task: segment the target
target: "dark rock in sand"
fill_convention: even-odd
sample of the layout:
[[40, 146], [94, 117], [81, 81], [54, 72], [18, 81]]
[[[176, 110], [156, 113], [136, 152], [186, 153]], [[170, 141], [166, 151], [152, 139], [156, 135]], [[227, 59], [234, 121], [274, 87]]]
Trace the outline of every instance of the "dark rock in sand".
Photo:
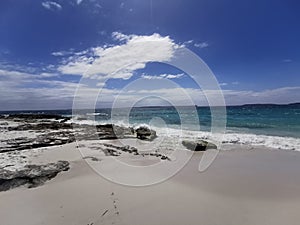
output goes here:
[[140, 127], [135, 130], [135, 134], [136, 133], [138, 139], [145, 140], [150, 140], [150, 141], [156, 138], [157, 137], [156, 132], [157, 131], [152, 130], [147, 127]]
[[69, 170], [69, 162], [65, 161], [59, 161], [56, 163], [49, 163], [45, 165], [26, 165], [22, 170], [12, 171], [4, 169], [0, 169], [0, 191], [6, 191], [10, 189], [18, 187], [22, 185], [27, 185], [28, 188], [36, 187], [44, 184], [48, 180], [52, 179], [60, 172]]
[[[135, 155], [148, 156], [152, 156], [160, 158], [162, 160], [166, 160], [171, 161], [171, 160], [168, 156], [164, 155], [161, 154], [157, 152], [143, 153], [140, 154], [137, 148], [127, 145], [123, 146], [119, 146], [111, 144], [105, 143], [102, 145], [106, 148], [100, 148], [105, 154], [107, 156], [120, 156], [122, 151], [123, 152], [129, 153]], [[98, 148], [94, 148], [97, 149], [98, 151]]]
[[205, 141], [201, 140], [197, 141], [184, 141], [186, 140], [182, 141], [182, 145], [186, 147], [188, 149], [194, 151], [204, 151], [208, 149], [217, 149], [217, 146], [215, 144]]
[[99, 161], [100, 161], [102, 160], [98, 158], [93, 156], [85, 156], [87, 157], [83, 157], [83, 159], [89, 159], [96, 162]]
[[106, 124], [102, 125], [98, 125], [96, 126], [98, 133], [103, 135], [101, 136], [106, 136], [107, 138], [105, 139], [109, 139], [110, 136], [112, 138], [110, 139], [123, 138], [124, 138], [128, 136], [132, 136], [134, 131], [133, 130], [132, 128], [125, 127], [112, 124]]
[[58, 121], [53, 121], [49, 123], [39, 123], [35, 124], [29, 123], [24, 124], [14, 127], [9, 127], [8, 130], [11, 131], [17, 131], [34, 130], [45, 130], [49, 129], [53, 130], [66, 129], [72, 129], [73, 127], [73, 125], [72, 124], [57, 122]]
[[81, 130], [83, 132], [76, 134], [76, 138], [79, 140], [105, 140], [123, 138], [130, 138], [134, 137], [133, 132], [134, 132], [132, 128], [124, 127], [111, 124], [95, 125], [97, 126], [85, 125], [73, 124], [73, 127]]
[[123, 138], [133, 136], [134, 132], [133, 128], [120, 126], [113, 125], [113, 130], [115, 135], [119, 138]]

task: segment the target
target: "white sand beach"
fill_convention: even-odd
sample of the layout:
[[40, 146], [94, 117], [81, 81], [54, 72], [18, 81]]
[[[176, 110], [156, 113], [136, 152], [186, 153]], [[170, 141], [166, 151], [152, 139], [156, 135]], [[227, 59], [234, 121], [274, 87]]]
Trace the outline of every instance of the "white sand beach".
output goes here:
[[[87, 162], [82, 157], [75, 143], [44, 149], [32, 159], [32, 163], [53, 162], [59, 160], [67, 160], [71, 162], [71, 170], [61, 173], [41, 187], [29, 189], [22, 187], [0, 193], [0, 212], [1, 224], [10, 225], [20, 224], [25, 225], [89, 225], [112, 224], [145, 225], [164, 224], [180, 225], [184, 224], [223, 225], [298, 225], [300, 220], [300, 172], [300, 153], [295, 151], [286, 151], [241, 145], [228, 145], [223, 147], [230, 150], [221, 151], [217, 158], [207, 171], [200, 173], [198, 169], [199, 161], [203, 153], [196, 152], [186, 166], [175, 176], [162, 183], [145, 187], [130, 187], [113, 183], [100, 176], [88, 166]], [[106, 156], [94, 155], [102, 159], [92, 163], [104, 163]]]

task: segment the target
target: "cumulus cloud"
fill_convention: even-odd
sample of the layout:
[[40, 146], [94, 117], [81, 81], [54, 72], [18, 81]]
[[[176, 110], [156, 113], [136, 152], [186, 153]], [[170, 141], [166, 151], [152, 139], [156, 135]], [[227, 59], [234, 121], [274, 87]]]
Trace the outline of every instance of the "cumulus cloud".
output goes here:
[[126, 40], [127, 41], [133, 36], [131, 35], [126, 35], [119, 32], [113, 32], [112, 34], [112, 38], [116, 40], [122, 41]]
[[92, 64], [94, 60], [94, 58], [90, 56], [75, 56], [77, 57], [72, 57], [68, 58], [72, 61], [70, 61], [65, 65], [59, 67], [58, 70], [59, 71], [64, 74], [83, 75], [89, 68]]
[[[99, 87], [103, 87], [101, 91], [97, 107], [109, 107], [117, 96], [125, 108], [132, 99], [148, 98], [150, 96], [157, 96], [174, 102], [178, 105], [185, 105], [189, 102], [183, 92], [187, 93], [196, 105], [207, 105], [206, 94], [215, 99], [218, 95], [217, 90], [208, 90], [204, 92], [198, 89], [192, 88], [170, 88], [163, 86], [163, 79], [181, 79], [185, 74], [162, 74], [154, 75], [143, 74], [145, 85], [129, 90], [108, 89], [104, 84], [107, 78], [116, 78], [127, 79], [131, 78], [135, 70], [141, 69], [145, 68], [147, 62], [168, 62], [174, 55], [175, 50], [184, 46], [176, 44], [169, 36], [164, 37], [158, 34], [147, 35], [126, 35], [119, 32], [113, 32], [112, 37], [115, 41], [116, 45], [105, 45], [87, 49], [77, 52], [73, 50], [52, 52], [53, 56], [61, 57], [61, 64], [57, 67], [52, 65], [50, 72], [55, 67], [59, 73], [55, 73], [43, 72], [38, 74], [29, 71], [25, 72], [16, 71], [19, 69], [0, 69], [0, 105], [2, 110], [25, 109], [42, 109], [71, 108], [76, 89], [80, 85], [84, 90], [83, 95], [77, 96], [82, 103], [98, 95]], [[227, 88], [223, 92], [227, 105], [238, 105], [248, 103], [279, 103], [300, 102], [300, 87], [288, 87], [259, 91], [251, 91], [229, 90], [239, 82], [237, 82], [219, 84]], [[88, 78], [96, 79], [91, 86], [69, 81], [69, 82], [60, 79], [59, 74], [83, 75]], [[146, 105], [150, 103], [155, 104], [153, 99], [144, 102]], [[190, 44], [194, 43], [191, 39]]]
[[52, 1], [44, 1], [46, 2], [42, 2], [42, 6], [46, 9], [51, 10], [61, 10], [62, 8], [62, 7], [59, 3]]
[[169, 36], [164, 37], [156, 33], [148, 36], [140, 35], [126, 35], [115, 31], [112, 36], [115, 40], [122, 43], [112, 46], [99, 46], [86, 51], [90, 53], [80, 56], [75, 56], [71, 57], [62, 65], [58, 69], [61, 73], [68, 74], [74, 74], [83, 75], [87, 77], [93, 77], [93, 79], [104, 80], [111, 78], [119, 78], [126, 79], [130, 78], [135, 70], [144, 68], [147, 62], [155, 61], [156, 62], [162, 62], [170, 60], [173, 56], [175, 49], [182, 46], [177, 45]]

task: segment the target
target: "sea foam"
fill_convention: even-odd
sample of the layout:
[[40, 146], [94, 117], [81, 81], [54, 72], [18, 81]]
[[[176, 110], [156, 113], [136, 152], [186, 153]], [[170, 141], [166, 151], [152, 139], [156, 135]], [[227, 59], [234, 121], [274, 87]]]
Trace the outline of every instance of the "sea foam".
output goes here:
[[[222, 135], [222, 144], [237, 144], [257, 146], [261, 146], [278, 149], [289, 150], [293, 150], [300, 151], [300, 138], [286, 137], [266, 135], [262, 135], [247, 133], [239, 133], [230, 131], [226, 131], [226, 133]], [[146, 126], [156, 131], [158, 135], [163, 136], [167, 136], [175, 141], [179, 139], [186, 139], [190, 140], [205, 139], [212, 140], [214, 135], [210, 132], [204, 131], [200, 131], [188, 130], [180, 129], [180, 126], [173, 126], [167, 125], [164, 127], [151, 126], [145, 123], [137, 124], [128, 124], [127, 122], [121, 121], [115, 122], [114, 120], [114, 124], [121, 126], [130, 126], [135, 128], [143, 126]], [[83, 120], [75, 120], [73, 119], [67, 122], [71, 123], [91, 125], [98, 125], [110, 123], [112, 122], [108, 120], [103, 121]]]

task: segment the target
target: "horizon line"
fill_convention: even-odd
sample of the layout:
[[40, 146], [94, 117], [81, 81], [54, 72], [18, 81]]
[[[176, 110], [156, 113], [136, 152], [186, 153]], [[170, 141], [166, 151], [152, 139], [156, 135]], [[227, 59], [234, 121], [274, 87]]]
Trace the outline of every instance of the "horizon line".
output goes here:
[[[232, 105], [225, 105], [226, 108], [227, 107], [232, 107], [251, 106], [255, 106], [262, 105], [260, 106], [266, 105], [281, 106], [296, 105], [300, 105], [300, 102], [294, 102], [290, 103], [281, 104], [277, 103], [251, 103]], [[134, 108], [154, 108], [173, 107], [192, 107], [192, 106], [200, 108], [222, 107], [224, 107], [224, 106], [212, 106], [206, 105], [208, 106], [190, 105], [180, 105], [176, 106], [168, 105], [164, 105], [158, 106], [160, 105], [152, 106], [148, 105], [150, 106], [141, 106], [131, 107]], [[32, 111], [65, 111], [69, 110], [71, 111], [74, 109], [70, 108], [66, 108], [68, 109], [22, 109], [4, 110], [0, 110], [0, 114], [2, 112], [13, 112]], [[100, 109], [111, 109], [111, 107], [102, 107], [104, 108], [99, 107], [97, 108], [95, 108], [95, 110]], [[88, 108], [83, 108], [81, 109], [75, 109], [78, 110], [92, 110]], [[120, 109], [125, 108], [129, 108], [127, 107], [116, 107]]]

